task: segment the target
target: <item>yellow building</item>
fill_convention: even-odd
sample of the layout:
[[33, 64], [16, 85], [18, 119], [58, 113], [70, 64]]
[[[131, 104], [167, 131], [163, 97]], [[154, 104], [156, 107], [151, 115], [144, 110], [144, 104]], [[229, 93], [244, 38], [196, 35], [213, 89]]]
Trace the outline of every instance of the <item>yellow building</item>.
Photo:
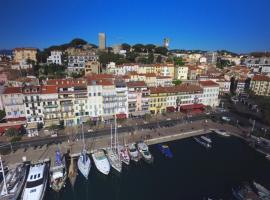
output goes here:
[[37, 49], [35, 48], [15, 48], [13, 51], [14, 57], [14, 61], [20, 63], [22, 63], [27, 62], [25, 61], [29, 59], [32, 60], [36, 62], [37, 60], [36, 56], [37, 54]]
[[174, 77], [174, 65], [170, 63], [165, 63], [167, 64], [152, 64], [140, 65], [138, 71], [138, 73], [145, 74], [154, 73], [161, 76], [169, 76]]
[[149, 107], [149, 111], [153, 114], [162, 113], [168, 111], [174, 111], [179, 107], [188, 105], [192, 105], [196, 103], [200, 103], [201, 104], [203, 100], [203, 90], [199, 85], [191, 84], [182, 84], [177, 86], [163, 87], [154, 87], [150, 88]]
[[174, 76], [175, 74], [174, 78], [176, 79], [183, 80], [187, 80], [188, 78], [188, 67], [186, 66], [175, 66], [175, 69]]
[[263, 75], [256, 75], [252, 78], [251, 83], [250, 89], [256, 94], [254, 95], [269, 96], [270, 96], [270, 77]]
[[96, 74], [100, 74], [100, 63], [96, 61], [87, 61], [85, 65], [85, 75], [93, 73]]

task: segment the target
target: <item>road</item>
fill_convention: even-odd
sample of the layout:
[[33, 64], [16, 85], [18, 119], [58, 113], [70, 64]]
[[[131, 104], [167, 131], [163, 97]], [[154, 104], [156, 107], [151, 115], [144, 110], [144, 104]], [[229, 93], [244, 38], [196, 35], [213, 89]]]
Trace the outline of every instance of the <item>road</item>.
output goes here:
[[[210, 115], [202, 114], [184, 118], [167, 120], [160, 121], [137, 125], [138, 126], [127, 126], [121, 127], [117, 129], [120, 136], [122, 133], [133, 132], [136, 130], [149, 129], [156, 129], [162, 127], [166, 127], [173, 126], [177, 124], [186, 123], [190, 123], [193, 121], [208, 119], [209, 120], [218, 121], [222, 123], [220, 119], [222, 115], [231, 118], [231, 125], [241, 126], [251, 130], [252, 125], [248, 120], [248, 119], [231, 112], [220, 112], [218, 113], [214, 113]], [[22, 141], [17, 142], [12, 144], [3, 144], [5, 143], [0, 144], [0, 153], [4, 154], [11, 150], [16, 150], [20, 148], [24, 148], [35, 147], [41, 146], [61, 143], [64, 141], [68, 141], [71, 137], [68, 135], [60, 135], [56, 137], [44, 137], [34, 138], [30, 140]], [[91, 138], [96, 139], [103, 136], [110, 136], [110, 129], [102, 129], [104, 130], [99, 130], [92, 132], [85, 132], [85, 138]], [[255, 128], [259, 129], [266, 126], [262, 125], [258, 122], [255, 127]], [[81, 134], [77, 134], [73, 136], [73, 140], [79, 139], [81, 136]]]

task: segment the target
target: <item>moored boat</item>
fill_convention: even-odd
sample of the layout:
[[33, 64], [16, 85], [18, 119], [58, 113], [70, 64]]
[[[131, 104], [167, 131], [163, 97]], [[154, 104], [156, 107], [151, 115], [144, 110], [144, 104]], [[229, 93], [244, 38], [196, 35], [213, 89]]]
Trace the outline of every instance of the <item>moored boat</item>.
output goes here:
[[227, 132], [226, 134], [226, 130], [218, 129], [220, 130], [214, 130], [215, 133], [221, 136], [226, 137], [230, 137], [230, 136]]
[[124, 163], [128, 165], [130, 164], [130, 158], [127, 147], [120, 146], [122, 147], [119, 147], [120, 160]]
[[54, 191], [59, 192], [65, 185], [65, 184], [67, 177], [67, 170], [65, 161], [65, 157], [63, 156], [62, 158], [62, 156], [59, 149], [57, 149], [55, 155], [55, 160], [53, 165], [51, 166], [50, 171], [50, 186]]
[[109, 148], [106, 151], [107, 154], [106, 154], [110, 164], [112, 167], [113, 168], [117, 171], [120, 172], [122, 171], [122, 163], [117, 153], [113, 149]]
[[142, 156], [144, 160], [148, 163], [152, 163], [154, 158], [153, 157], [149, 150], [148, 145], [147, 147], [146, 143], [142, 142], [138, 142], [137, 145], [138, 150]]
[[69, 158], [71, 159], [70, 166], [69, 165], [68, 177], [70, 181], [72, 187], [73, 189], [76, 181], [77, 175], [77, 169], [75, 164], [74, 163], [74, 157]]
[[96, 167], [97, 167], [98, 171], [100, 171], [102, 173], [106, 175], [108, 175], [110, 171], [110, 165], [108, 160], [104, 152], [104, 150], [103, 150], [99, 149], [101, 150], [96, 150], [96, 151], [92, 153], [92, 157]]
[[166, 157], [171, 158], [173, 157], [172, 151], [170, 149], [168, 145], [166, 145], [158, 144], [157, 146], [158, 148]]
[[233, 187], [232, 189], [232, 193], [234, 197], [238, 200], [260, 200], [259, 196], [255, 193], [249, 185], [249, 184], [246, 183], [242, 185], [237, 187]]
[[140, 159], [140, 155], [136, 147], [136, 144], [134, 143], [132, 143], [128, 145], [128, 152], [130, 156], [130, 159], [136, 162], [138, 162]]
[[254, 181], [253, 184], [257, 190], [258, 191], [258, 195], [263, 199], [270, 199], [270, 190], [269, 190], [260, 184]]
[[211, 144], [204, 140], [200, 137], [194, 137], [194, 140], [198, 143], [207, 148], [211, 148]]
[[24, 188], [22, 195], [22, 200], [42, 200], [44, 197], [46, 191], [50, 165], [49, 162], [45, 161], [44, 162], [40, 162], [33, 164], [30, 165], [30, 167], [28, 175]]
[[85, 148], [82, 153], [80, 155], [78, 159], [77, 166], [78, 164], [78, 168], [82, 175], [87, 179], [88, 179], [88, 177], [91, 167], [91, 162], [89, 156], [87, 154]]
[[5, 176], [4, 171], [2, 171], [3, 179], [2, 183], [0, 185], [0, 199], [3, 200], [17, 200], [23, 188], [24, 182], [25, 184], [27, 168], [26, 164], [22, 163], [24, 164], [19, 164], [14, 168], [9, 170]]

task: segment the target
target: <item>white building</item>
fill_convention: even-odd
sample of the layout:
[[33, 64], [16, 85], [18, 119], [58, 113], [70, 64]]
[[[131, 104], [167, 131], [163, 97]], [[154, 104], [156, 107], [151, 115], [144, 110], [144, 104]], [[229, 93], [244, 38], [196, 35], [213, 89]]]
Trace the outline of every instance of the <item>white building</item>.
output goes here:
[[43, 105], [40, 97], [41, 95], [41, 86], [25, 86], [27, 87], [23, 87], [24, 101], [25, 108], [25, 112], [27, 123], [33, 123], [31, 122], [39, 123], [43, 124]]
[[108, 73], [116, 75], [124, 75], [130, 72], [137, 72], [139, 68], [139, 65], [137, 64], [129, 63], [127, 64], [117, 65], [113, 62], [109, 62], [111, 63], [107, 64], [106, 68]]
[[216, 81], [219, 85], [220, 90], [219, 88], [219, 94], [222, 95], [230, 93], [230, 88], [231, 82], [224, 79], [219, 79]]
[[176, 66], [175, 69], [175, 79], [183, 80], [187, 80], [188, 74], [188, 67], [186, 66]]
[[88, 80], [87, 88], [88, 98], [88, 112], [91, 119], [95, 121], [99, 120], [100, 118], [103, 114], [103, 109], [102, 84], [102, 80], [98, 81], [99, 80]]
[[22, 87], [6, 87], [2, 95], [3, 105], [5, 109], [6, 115], [6, 117], [5, 117], [7, 121], [24, 121], [26, 120], [24, 102], [24, 96], [22, 93]]
[[60, 51], [51, 51], [51, 55], [47, 58], [47, 64], [55, 64], [62, 65], [62, 52]]
[[68, 71], [73, 72], [80, 72], [85, 70], [85, 65], [87, 61], [97, 61], [98, 57], [99, 56], [93, 55], [72, 55], [68, 56]]
[[219, 92], [219, 84], [214, 82], [215, 81], [208, 80], [206, 81], [200, 81], [199, 83], [202, 88], [203, 88], [203, 94], [202, 103], [206, 106], [208, 106], [215, 107], [219, 105], [219, 98], [218, 100]]
[[115, 87], [116, 97], [115, 102], [116, 100], [116, 110], [115, 110], [117, 118], [127, 118], [128, 116], [128, 89], [126, 84], [124, 80], [116, 80], [115, 83]]

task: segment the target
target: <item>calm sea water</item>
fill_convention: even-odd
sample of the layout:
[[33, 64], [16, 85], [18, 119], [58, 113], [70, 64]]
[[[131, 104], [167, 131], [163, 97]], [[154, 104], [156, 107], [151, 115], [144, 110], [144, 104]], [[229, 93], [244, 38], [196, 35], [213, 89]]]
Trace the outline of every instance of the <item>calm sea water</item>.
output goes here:
[[101, 175], [93, 164], [90, 173], [88, 182], [79, 174], [73, 191], [68, 182], [66, 187], [60, 193], [56, 193], [48, 189], [46, 196], [47, 200], [59, 199], [72, 200], [108, 200], [147, 200], [151, 199], [160, 200], [200, 200], [208, 197], [218, 199], [233, 199], [231, 192], [231, 187], [246, 181], [252, 181], [254, 180], [270, 188], [270, 162], [265, 159], [262, 155], [256, 152], [239, 139], [234, 137], [226, 138], [211, 134], [213, 142], [213, 147], [208, 150], [197, 143], [191, 138], [167, 143], [170, 147], [174, 155], [172, 159], [165, 158], [154, 144], [150, 149], [155, 158], [153, 164], [149, 165], [141, 160], [139, 163], [132, 162], [130, 166], [125, 166], [121, 174], [112, 173], [108, 176]]

